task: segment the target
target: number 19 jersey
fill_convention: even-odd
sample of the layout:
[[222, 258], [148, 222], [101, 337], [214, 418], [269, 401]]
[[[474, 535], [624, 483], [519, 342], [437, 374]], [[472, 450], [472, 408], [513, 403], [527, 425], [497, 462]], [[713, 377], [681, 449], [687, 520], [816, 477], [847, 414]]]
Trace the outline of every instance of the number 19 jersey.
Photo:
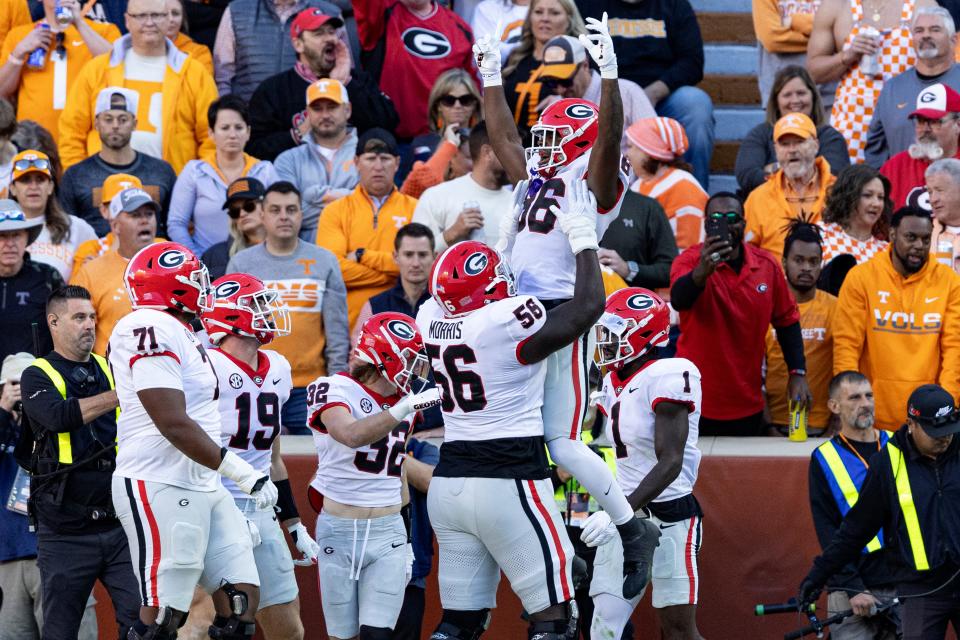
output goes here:
[[[249, 463], [259, 472], [269, 475], [271, 463], [271, 448], [281, 429], [281, 408], [289, 398], [292, 389], [291, 368], [285, 357], [272, 350], [259, 350], [257, 371], [220, 349], [215, 348], [207, 351], [217, 373], [220, 388], [219, 409], [221, 420], [221, 444]], [[248, 494], [244, 492], [231, 480], [223, 477], [223, 485], [234, 498], [249, 498]]]
[[318, 455], [318, 470], [310, 485], [321, 494], [343, 504], [365, 507], [386, 507], [401, 503], [401, 467], [405, 456], [406, 436], [415, 414], [410, 415], [381, 440], [354, 449], [334, 439], [323, 425], [321, 417], [325, 410], [338, 406], [348, 409], [355, 421], [374, 415], [392, 406], [400, 399], [398, 395], [382, 396], [344, 373], [318, 378], [307, 387], [308, 418], [307, 423], [313, 430], [313, 436]]
[[[558, 226], [555, 214], [550, 211], [551, 205], [556, 205], [563, 211], [570, 210], [566, 195], [570, 185], [577, 181], [585, 180], [590, 156], [588, 152], [563, 169], [553, 177], [546, 180], [536, 193], [526, 198], [518, 226], [518, 231], [509, 262], [517, 280], [518, 293], [531, 295], [543, 300], [565, 300], [573, 297], [576, 266], [575, 259], [566, 236]], [[598, 210], [596, 230], [598, 240], [602, 238], [606, 230], [619, 214], [626, 190], [626, 178], [621, 172], [618, 177], [618, 195], [616, 204], [609, 210]]]

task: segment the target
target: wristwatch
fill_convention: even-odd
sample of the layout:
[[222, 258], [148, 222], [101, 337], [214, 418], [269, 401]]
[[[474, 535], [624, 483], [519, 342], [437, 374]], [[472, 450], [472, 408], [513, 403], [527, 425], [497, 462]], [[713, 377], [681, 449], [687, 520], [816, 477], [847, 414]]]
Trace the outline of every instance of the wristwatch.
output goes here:
[[359, 248], [355, 250], [356, 263], [357, 261], [358, 265], [360, 263], [365, 252], [365, 248]]
[[637, 262], [633, 261], [627, 261], [626, 263], [628, 267], [628, 274], [626, 279], [628, 283], [634, 280], [637, 275], [639, 271], [639, 266]]
[[790, 370], [789, 371], [789, 375], [806, 376], [806, 372], [807, 373], [805, 369], [792, 369]]

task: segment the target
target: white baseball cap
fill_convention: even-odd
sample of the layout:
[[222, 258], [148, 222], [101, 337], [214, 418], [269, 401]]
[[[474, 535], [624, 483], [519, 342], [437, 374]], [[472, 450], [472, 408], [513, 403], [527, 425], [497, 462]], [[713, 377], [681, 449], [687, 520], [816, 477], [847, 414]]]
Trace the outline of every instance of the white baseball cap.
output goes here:
[[95, 106], [95, 115], [99, 115], [105, 111], [114, 110], [120, 110], [129, 112], [135, 116], [138, 112], [138, 107], [139, 97], [138, 92], [122, 87], [107, 87], [98, 93]]

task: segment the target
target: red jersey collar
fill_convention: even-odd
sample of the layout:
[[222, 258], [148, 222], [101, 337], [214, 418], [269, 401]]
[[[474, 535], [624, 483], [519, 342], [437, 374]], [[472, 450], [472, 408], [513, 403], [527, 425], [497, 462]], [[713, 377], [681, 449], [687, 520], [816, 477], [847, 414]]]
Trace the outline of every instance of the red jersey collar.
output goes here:
[[257, 369], [253, 370], [247, 363], [240, 360], [229, 353], [215, 346], [212, 350], [219, 352], [233, 362], [239, 368], [260, 388], [267, 376], [270, 364], [269, 358], [261, 351], [257, 351], [258, 363]]
[[397, 392], [389, 396], [384, 396], [373, 390], [363, 383], [355, 379], [346, 372], [341, 372], [336, 375], [344, 376], [358, 385], [369, 395], [374, 398], [382, 408], [384, 404], [392, 406], [399, 401], [400, 396]]
[[611, 371], [611, 380], [614, 384], [615, 392], [618, 394], [628, 385], [630, 381], [658, 360], [657, 358], [652, 358], [646, 362], [641, 366], [626, 379], [621, 379], [618, 371]]

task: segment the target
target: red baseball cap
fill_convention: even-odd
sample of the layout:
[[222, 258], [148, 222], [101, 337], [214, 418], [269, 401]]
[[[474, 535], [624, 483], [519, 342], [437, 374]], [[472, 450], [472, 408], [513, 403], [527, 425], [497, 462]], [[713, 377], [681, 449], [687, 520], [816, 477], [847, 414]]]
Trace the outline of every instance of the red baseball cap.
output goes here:
[[297, 38], [305, 31], [311, 31], [317, 29], [323, 25], [329, 23], [335, 28], [339, 28], [344, 26], [342, 19], [338, 16], [326, 14], [321, 8], [307, 8], [298, 13], [291, 25], [291, 39]]
[[950, 87], [941, 83], [937, 83], [924, 88], [917, 97], [916, 110], [910, 114], [909, 118], [921, 117], [932, 120], [940, 120], [950, 113], [960, 113], [960, 94]]

